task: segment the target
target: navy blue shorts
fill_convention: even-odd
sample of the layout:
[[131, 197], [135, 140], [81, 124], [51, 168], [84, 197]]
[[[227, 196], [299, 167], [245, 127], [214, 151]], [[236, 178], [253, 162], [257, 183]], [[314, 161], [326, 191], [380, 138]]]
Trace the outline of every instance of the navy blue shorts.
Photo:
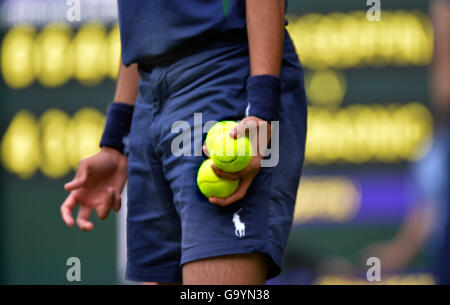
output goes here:
[[[181, 268], [184, 263], [206, 258], [231, 254], [264, 253], [270, 261], [268, 279], [280, 273], [287, 240], [291, 228], [297, 191], [303, 164], [306, 132], [306, 101], [302, 68], [290, 38], [286, 36], [282, 66], [282, 94], [280, 106], [279, 139], [279, 161], [277, 167], [262, 167], [243, 199], [227, 207], [212, 205], [200, 192], [196, 184], [196, 173], [205, 156], [173, 155], [171, 145], [178, 134], [171, 131], [174, 121], [185, 121], [194, 127], [194, 113], [201, 113], [203, 121], [239, 120], [244, 117], [247, 105], [245, 85], [249, 72], [248, 44], [235, 42], [211, 45], [173, 62], [155, 67], [150, 71], [140, 70], [141, 80], [129, 140], [127, 242], [128, 249], [127, 278], [135, 281], [180, 282], [182, 278]], [[200, 148], [205, 137], [196, 140], [192, 129], [192, 153], [195, 146]]]

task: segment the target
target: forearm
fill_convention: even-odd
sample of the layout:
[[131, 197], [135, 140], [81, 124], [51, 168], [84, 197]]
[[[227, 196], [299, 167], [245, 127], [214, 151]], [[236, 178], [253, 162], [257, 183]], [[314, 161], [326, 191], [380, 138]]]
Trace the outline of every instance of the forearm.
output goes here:
[[450, 83], [450, 1], [438, 1], [436, 0], [432, 2], [431, 11], [431, 16], [433, 21], [434, 37], [434, 57], [431, 70], [432, 82], [432, 96], [434, 104], [434, 108], [436, 115], [435, 119], [437, 128], [439, 128], [441, 124], [446, 122], [450, 104], [450, 88], [448, 84]]
[[125, 140], [128, 136], [130, 130], [135, 101], [138, 93], [138, 89], [139, 75], [136, 63], [127, 67], [121, 64], [119, 71], [114, 101], [108, 108], [107, 117], [103, 134], [100, 143], [100, 147], [112, 148], [122, 153], [127, 153], [128, 149], [126, 146], [127, 141]]
[[439, 63], [439, 65], [448, 65], [450, 62], [450, 3], [443, 1], [435, 1], [432, 6], [431, 14], [433, 19], [433, 24], [435, 35], [435, 62]]
[[121, 63], [119, 71], [118, 76], [114, 101], [129, 104], [134, 105], [138, 92], [138, 82], [140, 78], [138, 73], [137, 64], [133, 64], [127, 67]]
[[284, 26], [285, 0], [246, 0], [246, 12], [247, 30], [249, 46], [250, 60], [251, 75], [257, 75], [268, 74], [278, 76], [280, 75], [280, 71], [284, 37]]

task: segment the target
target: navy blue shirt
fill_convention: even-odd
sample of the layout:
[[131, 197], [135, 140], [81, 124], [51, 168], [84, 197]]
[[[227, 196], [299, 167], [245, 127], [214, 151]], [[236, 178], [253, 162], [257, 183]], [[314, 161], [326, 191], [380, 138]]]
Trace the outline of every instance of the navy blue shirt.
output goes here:
[[188, 40], [205, 34], [246, 28], [245, 5], [245, 0], [118, 0], [119, 10], [119, 22], [121, 34], [122, 52], [122, 61], [126, 65], [143, 60], [148, 60], [172, 52], [183, 45]]

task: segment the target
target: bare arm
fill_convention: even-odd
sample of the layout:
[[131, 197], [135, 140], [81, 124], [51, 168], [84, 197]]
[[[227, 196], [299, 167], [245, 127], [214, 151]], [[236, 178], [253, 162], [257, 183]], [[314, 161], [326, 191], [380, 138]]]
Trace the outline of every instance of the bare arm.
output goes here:
[[[89, 219], [91, 212], [95, 209], [100, 219], [106, 219], [111, 209], [118, 211], [121, 206], [121, 195], [127, 176], [127, 156], [112, 148], [104, 146], [100, 152], [90, 157], [80, 161], [76, 175], [73, 180], [65, 184], [65, 189], [70, 192], [61, 207], [61, 215], [64, 221], [68, 226], [72, 227], [76, 222], [80, 229], [84, 231], [93, 231], [94, 225]], [[139, 76], [136, 64], [127, 67], [122, 64], [120, 67], [114, 101], [134, 105], [137, 96]], [[74, 221], [73, 212], [79, 204], [80, 206], [77, 218]]]
[[432, 6], [431, 10], [431, 14], [433, 21], [434, 30], [435, 38], [437, 46], [435, 50], [435, 56], [436, 60], [445, 62], [446, 64], [450, 64], [450, 5], [448, 2], [442, 1], [435, 1]]
[[284, 35], [284, 28], [285, 0], [246, 0], [246, 10], [247, 30], [249, 43], [250, 57], [251, 75], [269, 74], [279, 76], [280, 70], [283, 47]]
[[[250, 72], [251, 76], [265, 75], [280, 76], [284, 37], [284, 25], [285, 0], [246, 0], [246, 15], [250, 62]], [[252, 182], [258, 173], [260, 168], [263, 152], [258, 150], [259, 142], [266, 143], [270, 142], [271, 128], [270, 122], [265, 121], [259, 117], [250, 115], [242, 120], [230, 133], [230, 136], [237, 137], [244, 135], [248, 130], [255, 126], [259, 129], [262, 125], [266, 126], [266, 135], [265, 140], [259, 137], [251, 139], [253, 147], [253, 151], [257, 152], [257, 156], [253, 156], [251, 163], [243, 170], [237, 173], [228, 173], [220, 170], [213, 165], [214, 172], [220, 177], [235, 180], [240, 178], [240, 183], [238, 188], [235, 193], [226, 198], [219, 198], [211, 197], [209, 202], [221, 206], [225, 206], [243, 198]]]
[[431, 16], [433, 21], [435, 46], [434, 59], [432, 67], [433, 94], [436, 112], [447, 116], [450, 106], [450, 42], [450, 2], [446, 1], [433, 1], [431, 8]]
[[134, 105], [138, 92], [138, 82], [140, 78], [137, 68], [137, 64], [133, 64], [127, 67], [121, 63], [119, 70], [114, 101]]

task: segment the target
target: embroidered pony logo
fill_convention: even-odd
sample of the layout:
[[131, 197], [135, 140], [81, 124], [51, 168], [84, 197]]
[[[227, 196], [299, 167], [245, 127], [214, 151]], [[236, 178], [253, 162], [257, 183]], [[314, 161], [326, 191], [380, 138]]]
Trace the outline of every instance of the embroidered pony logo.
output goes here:
[[245, 236], [245, 223], [241, 222], [240, 217], [238, 214], [242, 209], [240, 209], [235, 213], [234, 213], [232, 221], [233, 221], [235, 228], [235, 235], [240, 238]]

